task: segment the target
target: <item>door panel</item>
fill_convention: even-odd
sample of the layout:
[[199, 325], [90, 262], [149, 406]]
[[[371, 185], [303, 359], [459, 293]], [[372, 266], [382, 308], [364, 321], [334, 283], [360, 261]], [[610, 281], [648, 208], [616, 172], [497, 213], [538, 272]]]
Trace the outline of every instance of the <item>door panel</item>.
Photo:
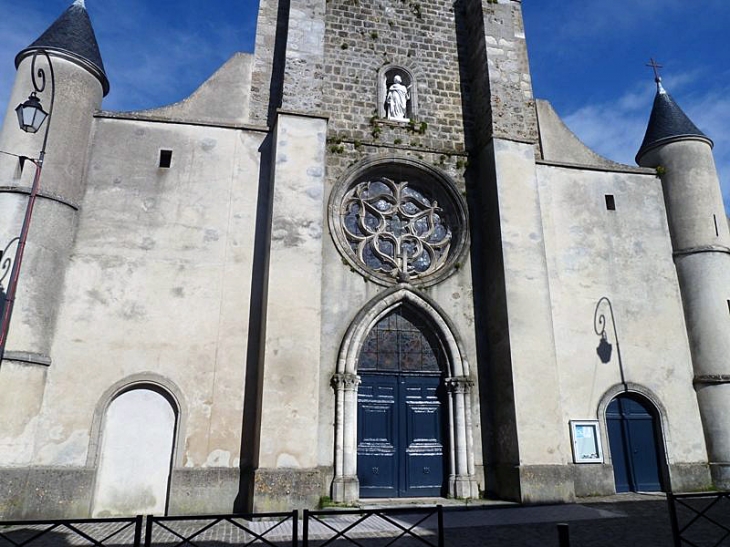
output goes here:
[[629, 417], [629, 435], [631, 439], [632, 459], [636, 489], [642, 491], [661, 491], [659, 472], [658, 457], [654, 424], [650, 415], [642, 417]]
[[441, 408], [441, 403], [437, 395], [440, 377], [402, 376], [401, 387], [405, 402], [403, 409], [402, 437], [405, 450], [403, 456], [403, 470], [401, 488], [401, 496], [440, 496], [443, 483], [443, 458]]
[[398, 462], [397, 457], [398, 433], [395, 428], [397, 427], [397, 407], [398, 385], [396, 376], [377, 376], [363, 375], [361, 384], [358, 391], [358, 473], [361, 497], [397, 497]]
[[441, 378], [437, 376], [425, 377], [407, 374], [393, 375], [374, 375], [363, 374], [358, 393], [358, 473], [361, 497], [390, 497], [439, 496], [442, 492], [444, 480], [442, 433], [442, 405], [438, 392]]
[[632, 490], [629, 477], [629, 463], [627, 462], [628, 450], [624, 441], [623, 424], [620, 415], [610, 416], [607, 412], [607, 422], [609, 443], [614, 473], [616, 493], [628, 492]]
[[661, 464], [661, 445], [657, 420], [648, 403], [630, 396], [619, 396], [609, 404], [606, 414], [610, 446], [617, 492], [636, 491], [661, 491], [662, 487], [660, 474]]

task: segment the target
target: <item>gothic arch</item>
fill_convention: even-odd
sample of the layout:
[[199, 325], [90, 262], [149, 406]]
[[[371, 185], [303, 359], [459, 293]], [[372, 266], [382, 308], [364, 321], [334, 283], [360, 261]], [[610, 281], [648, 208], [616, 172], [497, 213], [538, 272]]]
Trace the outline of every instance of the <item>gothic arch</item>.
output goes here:
[[607, 413], [610, 403], [618, 397], [628, 395], [638, 396], [639, 400], [643, 400], [651, 406], [656, 413], [658, 429], [657, 448], [660, 460], [659, 466], [660, 480], [664, 481], [664, 487], [671, 489], [670, 484], [669, 468], [670, 454], [669, 450], [670, 442], [670, 430], [667, 410], [657, 395], [651, 390], [643, 385], [631, 382], [623, 384], [614, 384], [604, 393], [599, 402], [597, 410], [597, 417], [600, 423], [602, 442], [603, 446], [607, 448], [610, 463], [614, 466], [613, 455], [611, 448], [611, 444], [609, 439]]
[[448, 490], [449, 496], [463, 498], [478, 497], [478, 488], [475, 477], [475, 471], [471, 413], [471, 396], [473, 385], [470, 375], [469, 365], [454, 326], [438, 306], [426, 297], [411, 290], [408, 285], [400, 284], [370, 301], [357, 315], [350, 325], [342, 342], [335, 374], [332, 381], [336, 396], [335, 437], [335, 471], [332, 486], [332, 496], [335, 501], [352, 502], [359, 498], [359, 482], [357, 474], [357, 392], [360, 379], [357, 373], [358, 357], [366, 336], [381, 319], [400, 306], [407, 305], [421, 313], [429, 320], [442, 344], [446, 359], [445, 381], [448, 388], [448, 428], [450, 441], [448, 459], [449, 479]]

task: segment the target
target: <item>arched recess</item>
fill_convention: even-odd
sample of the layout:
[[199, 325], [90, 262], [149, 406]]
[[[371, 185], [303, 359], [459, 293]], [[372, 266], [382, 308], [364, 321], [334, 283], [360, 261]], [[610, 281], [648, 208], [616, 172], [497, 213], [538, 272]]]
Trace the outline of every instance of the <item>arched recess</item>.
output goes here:
[[378, 112], [380, 118], [387, 118], [386, 106], [386, 99], [389, 86], [394, 83], [395, 76], [400, 76], [403, 85], [409, 90], [409, 99], [407, 104], [406, 121], [418, 119], [418, 98], [416, 77], [412, 71], [402, 66], [392, 64], [388, 64], [380, 68], [378, 72], [378, 88], [377, 92], [378, 100]]
[[616, 492], [639, 491], [660, 491], [669, 489], [667, 438], [668, 425], [666, 410], [652, 391], [638, 384], [628, 383], [614, 386], [605, 393], [599, 404], [599, 416], [605, 433], [604, 446], [608, 446], [614, 474]]
[[157, 381], [135, 380], [121, 383], [121, 387], [102, 399], [96, 413], [94, 427], [97, 433], [94, 449], [89, 455], [89, 460], [96, 464], [96, 473], [92, 506], [92, 517], [116, 516], [128, 516], [140, 514], [166, 514], [169, 494], [171, 470], [175, 459], [181, 412], [179, 399]]
[[406, 305], [428, 320], [442, 345], [446, 363], [445, 382], [448, 392], [448, 450], [446, 463], [448, 470], [448, 493], [450, 497], [470, 498], [479, 496], [475, 473], [471, 412], [471, 397], [473, 382], [470, 376], [469, 365], [453, 326], [436, 304], [411, 290], [408, 285], [402, 284], [389, 290], [366, 305], [352, 322], [343, 340], [337, 364], [337, 370], [332, 380], [336, 396], [335, 437], [335, 464], [332, 494], [334, 500], [340, 502], [351, 502], [359, 499], [360, 489], [357, 471], [357, 410], [359, 377], [358, 372], [358, 359], [365, 339], [378, 322], [397, 308]]

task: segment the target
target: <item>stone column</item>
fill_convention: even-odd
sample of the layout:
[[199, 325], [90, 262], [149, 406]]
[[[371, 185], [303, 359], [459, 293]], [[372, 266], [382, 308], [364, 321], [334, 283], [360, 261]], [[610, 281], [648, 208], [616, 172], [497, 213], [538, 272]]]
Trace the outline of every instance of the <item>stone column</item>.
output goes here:
[[474, 475], [473, 462], [473, 456], [469, 441], [470, 436], [468, 412], [470, 407], [468, 403], [473, 385], [473, 381], [466, 377], [456, 377], [445, 380], [449, 394], [449, 405], [452, 410], [452, 421], [449, 425], [451, 432], [450, 436], [452, 444], [451, 451], [453, 460], [450, 464], [451, 473], [449, 480], [449, 495], [458, 498], [471, 498], [479, 495]]
[[356, 501], [359, 497], [359, 482], [357, 474], [357, 392], [361, 379], [356, 374], [344, 373], [335, 375], [332, 382], [336, 393], [336, 418], [335, 475], [332, 486], [332, 497], [334, 501], [343, 502], [349, 502]]

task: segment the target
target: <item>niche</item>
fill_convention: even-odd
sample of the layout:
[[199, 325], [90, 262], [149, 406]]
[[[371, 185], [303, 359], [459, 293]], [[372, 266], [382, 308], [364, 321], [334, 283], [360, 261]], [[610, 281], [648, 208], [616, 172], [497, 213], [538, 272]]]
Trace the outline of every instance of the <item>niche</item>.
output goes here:
[[378, 109], [380, 118], [392, 121], [406, 123], [417, 117], [417, 94], [415, 81], [411, 73], [403, 67], [390, 65], [381, 68], [378, 75]]

